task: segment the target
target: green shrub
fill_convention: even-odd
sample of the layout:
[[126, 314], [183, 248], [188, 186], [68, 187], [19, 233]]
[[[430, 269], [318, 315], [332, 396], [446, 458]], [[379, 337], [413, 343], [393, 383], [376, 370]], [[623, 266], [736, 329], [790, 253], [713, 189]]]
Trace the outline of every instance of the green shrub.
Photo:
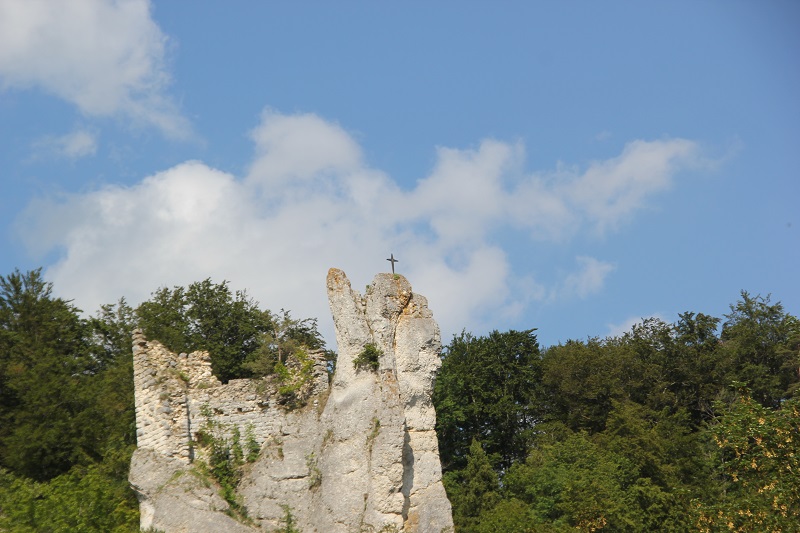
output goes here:
[[278, 381], [278, 392], [280, 396], [280, 403], [290, 408], [296, 408], [304, 406], [311, 391], [310, 385], [314, 377], [314, 361], [304, 350], [300, 349], [291, 355], [295, 364], [289, 365], [285, 365], [279, 362], [275, 366], [275, 371]]
[[300, 529], [297, 528], [295, 519], [291, 511], [291, 507], [285, 504], [281, 506], [284, 510], [285, 514], [282, 522], [284, 526], [275, 533], [301, 533]]
[[248, 424], [246, 431], [246, 441], [245, 445], [247, 452], [246, 457], [246, 461], [250, 463], [254, 462], [258, 457], [260, 453], [260, 446], [257, 441], [255, 437], [255, 430], [253, 424]]
[[[211, 409], [206, 403], [201, 408], [201, 413], [206, 419], [205, 423], [197, 434], [197, 445], [207, 449], [207, 456], [208, 460], [207, 471], [219, 484], [221, 491], [221, 496], [229, 503], [230, 507], [227, 513], [234, 518], [244, 522], [248, 522], [247, 510], [240, 502], [236, 492], [236, 488], [242, 476], [242, 467], [245, 459], [241, 441], [241, 434], [239, 428], [235, 426], [231, 429], [231, 439], [225, 437], [227, 426], [215, 420]], [[206, 468], [200, 460], [196, 464], [202, 471]], [[248, 461], [250, 456], [248, 451]]]
[[379, 358], [385, 354], [373, 343], [367, 343], [361, 353], [352, 361], [355, 369], [365, 369], [373, 371], [377, 371], [379, 367]]
[[313, 452], [306, 456], [306, 465], [309, 470], [309, 489], [315, 489], [319, 487], [321, 483], [322, 479], [322, 474], [318, 466], [318, 460]]
[[366, 438], [367, 445], [370, 452], [372, 451], [373, 445], [375, 438], [379, 435], [380, 431], [380, 421], [376, 416], [372, 420], [372, 428], [370, 432]]

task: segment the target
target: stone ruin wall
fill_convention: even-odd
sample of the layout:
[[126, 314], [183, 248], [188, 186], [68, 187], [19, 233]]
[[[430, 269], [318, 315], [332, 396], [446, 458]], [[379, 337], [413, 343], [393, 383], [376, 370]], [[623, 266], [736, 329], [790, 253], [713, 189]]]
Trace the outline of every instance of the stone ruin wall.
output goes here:
[[[203, 412], [207, 408], [223, 437], [230, 438], [237, 427], [243, 441], [246, 435], [252, 435], [260, 447], [280, 430], [285, 413], [271, 396], [264, 380], [235, 379], [224, 385], [213, 375], [209, 353], [202, 351], [174, 354], [157, 341], [148, 341], [138, 329], [133, 335], [133, 365], [134, 375], [137, 446], [189, 464], [193, 459], [198, 432], [209, 422]], [[313, 403], [318, 401], [318, 395], [328, 389], [328, 380], [323, 352], [309, 354], [314, 361]]]
[[[408, 533], [453, 533], [452, 510], [443, 486], [432, 398], [434, 380], [440, 366], [441, 339], [438, 327], [424, 297], [414, 293], [403, 275], [378, 274], [363, 296], [354, 290], [343, 271], [330, 269], [326, 283], [339, 352], [335, 377], [329, 386], [323, 353], [310, 354], [315, 362], [313, 387], [306, 407], [288, 411], [278, 404], [279, 398], [269, 380], [233, 380], [223, 385], [212, 374], [208, 353], [175, 354], [136, 331], [133, 340], [137, 438], [138, 447], [132, 456], [129, 480], [140, 501], [141, 528], [186, 533], [276, 531], [290, 509], [299, 530], [308, 533], [345, 533], [367, 531], [390, 531]], [[206, 453], [196, 437], [208, 422], [204, 412], [212, 416], [218, 436], [230, 437], [237, 427], [244, 444], [251, 434], [261, 449], [257, 460], [245, 465], [236, 491], [239, 504], [247, 511], [248, 520], [237, 520], [213, 481], [198, 476], [193, 453]], [[368, 343], [382, 351], [377, 372], [356, 368], [353, 362]]]

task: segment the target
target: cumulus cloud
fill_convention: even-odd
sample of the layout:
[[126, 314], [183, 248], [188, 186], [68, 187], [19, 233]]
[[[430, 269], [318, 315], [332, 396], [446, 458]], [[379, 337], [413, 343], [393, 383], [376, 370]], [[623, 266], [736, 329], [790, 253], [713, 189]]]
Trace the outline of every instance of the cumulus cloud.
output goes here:
[[[586, 298], [599, 291], [614, 268], [611, 263], [585, 256], [577, 257], [575, 269], [550, 288], [538, 282], [534, 274], [516, 269], [495, 236], [506, 227], [528, 230], [534, 239], [560, 239], [602, 223], [609, 227], [635, 212], [648, 196], [668, 185], [678, 168], [691, 162], [692, 143], [680, 139], [631, 143], [618, 157], [577, 170], [532, 174], [524, 172], [524, 146], [487, 139], [471, 150], [440, 148], [434, 170], [410, 189], [399, 186], [390, 176], [365, 164], [359, 146], [344, 129], [313, 114], [287, 115], [267, 110], [252, 135], [256, 150], [246, 175], [238, 177], [193, 160], [145, 178], [132, 187], [110, 186], [84, 194], [38, 200], [30, 205], [20, 222], [26, 241], [43, 252], [61, 248], [64, 254], [46, 272], [56, 289], [90, 312], [124, 294], [133, 304], [145, 299], [159, 286], [183, 285], [206, 278], [230, 280], [235, 288], [247, 288], [265, 307], [290, 309], [298, 316], [319, 316], [326, 337], [333, 338], [323, 283], [329, 266], [343, 268], [360, 291], [377, 271], [386, 271], [389, 252], [399, 257], [398, 270], [409, 278], [418, 292], [428, 296], [446, 337], [464, 327], [500, 327], [500, 321], [519, 314], [532, 303], [568, 298]], [[595, 196], [583, 194], [581, 184], [594, 189]]]
[[636, 211], [646, 206], [647, 198], [653, 194], [669, 187], [677, 166], [699, 160], [697, 144], [691, 141], [682, 139], [651, 142], [639, 140], [628, 143], [620, 156], [605, 161], [593, 162], [585, 172], [573, 178], [565, 188], [564, 193], [571, 203], [601, 232], [614, 228], [627, 219]]
[[74, 160], [82, 157], [91, 156], [95, 154], [97, 150], [97, 142], [95, 134], [84, 129], [78, 129], [65, 135], [56, 137], [48, 136], [34, 143], [34, 150], [38, 153], [52, 154], [58, 156]]
[[164, 63], [166, 37], [150, 16], [150, 3], [146, 0], [72, 0], [68, 2], [52, 2], [44, 0], [0, 0], [0, 86], [20, 88], [36, 87], [53, 94], [75, 105], [84, 113], [91, 116], [124, 116], [136, 122], [157, 127], [171, 137], [186, 137], [189, 132], [188, 123], [165, 93], [170, 79]]
[[296, 182], [302, 185], [308, 181], [327, 174], [341, 175], [355, 171], [361, 164], [361, 149], [344, 130], [311, 113], [289, 116], [283, 115], [272, 110], [266, 110], [262, 115], [261, 123], [250, 133], [255, 145], [256, 156], [248, 176], [248, 181], [262, 187], [266, 194], [270, 194]]
[[576, 258], [580, 268], [576, 271], [567, 275], [558, 294], [559, 298], [576, 296], [580, 298], [584, 298], [599, 291], [603, 287], [606, 277], [616, 268], [610, 263], [601, 261], [591, 257], [580, 256]]

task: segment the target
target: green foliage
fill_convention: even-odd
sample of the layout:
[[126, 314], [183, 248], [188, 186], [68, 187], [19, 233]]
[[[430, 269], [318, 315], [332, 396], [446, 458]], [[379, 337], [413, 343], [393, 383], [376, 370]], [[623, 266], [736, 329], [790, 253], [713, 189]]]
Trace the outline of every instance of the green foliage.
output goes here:
[[517, 499], [512, 497], [500, 501], [493, 507], [481, 513], [479, 522], [474, 525], [471, 529], [477, 533], [519, 533], [550, 532], [557, 530], [549, 525], [545, 527], [534, 522], [528, 505]]
[[134, 309], [129, 306], [123, 297], [115, 304], [102, 305], [96, 316], [90, 318], [95, 356], [104, 368], [121, 360], [128, 360], [131, 356], [131, 332], [136, 328], [136, 317]]
[[[799, 521], [800, 401], [794, 395], [800, 381], [800, 322], [768, 298], [743, 293], [723, 320], [699, 313], [683, 313], [674, 325], [650, 318], [620, 337], [567, 342], [540, 352], [533, 330], [455, 337], [445, 352], [434, 396], [445, 485], [452, 503], [458, 532], [631, 531], [792, 531]], [[185, 288], [161, 289], [134, 311], [123, 299], [87, 319], [68, 301], [52, 296], [52, 287], [38, 271], [0, 276], [0, 531], [138, 531], [138, 505], [126, 479], [135, 438], [130, 331], [137, 326], [176, 351], [209, 349], [218, 378], [273, 374], [286, 406], [302, 406], [313, 376], [313, 361], [305, 350], [323, 348], [315, 321], [262, 311], [244, 295], [207, 280]], [[208, 463], [196, 462], [209, 484], [218, 482], [234, 516], [247, 520], [235, 494], [244, 463], [255, 460], [260, 451], [252, 429], [221, 428], [206, 408], [208, 424], [200, 433]], [[322, 483], [315, 456], [306, 458], [312, 489]], [[374, 347], [361, 368], [376, 369], [381, 353]], [[288, 506], [283, 531], [299, 531]], [[371, 443], [381, 430], [376, 422], [366, 440]], [[330, 351], [329, 368], [336, 362]]]
[[[205, 419], [205, 423], [198, 433], [198, 443], [205, 451], [208, 462], [208, 472], [220, 486], [222, 496], [228, 503], [230, 507], [230, 514], [235, 518], [247, 521], [247, 513], [246, 509], [239, 500], [236, 490], [242, 476], [242, 467], [245, 462], [245, 457], [241, 442], [241, 434], [238, 427], [229, 428], [214, 419], [213, 415], [208, 405], [202, 405], [201, 412]], [[204, 465], [198, 460], [198, 466], [202, 469]], [[248, 461], [252, 452], [248, 451]]]
[[141, 304], [136, 310], [139, 324], [148, 338], [158, 340], [174, 352], [189, 352], [197, 350], [206, 350], [210, 353], [213, 372], [221, 381], [226, 382], [230, 379], [249, 375], [243, 365], [262, 344], [262, 336], [267, 334], [273, 329], [273, 318], [269, 312], [262, 312], [256, 303], [243, 291], [232, 293], [226, 281], [216, 285], [207, 279], [192, 284], [187, 287], [162, 288], [153, 293], [151, 299]]
[[729, 359], [728, 382], [741, 381], [751, 390], [752, 397], [766, 407], [776, 408], [796, 386], [800, 361], [797, 356], [800, 349], [800, 322], [796, 317], [786, 314], [781, 304], [770, 304], [770, 297], [752, 296], [743, 290], [739, 302], [730, 306], [731, 312], [726, 315], [722, 330], [723, 354]]
[[380, 433], [381, 426], [380, 421], [376, 416], [372, 420], [372, 428], [368, 434], [366, 438], [366, 442], [369, 453], [372, 453], [374, 443], [376, 439]]
[[715, 458], [717, 474], [722, 481], [719, 493], [706, 501], [695, 500], [696, 524], [699, 531], [793, 531], [800, 522], [800, 437], [800, 397], [786, 400], [779, 409], [773, 410], [765, 407], [749, 396], [749, 390], [743, 389], [739, 398], [729, 406], [719, 406], [722, 415], [709, 431], [717, 450]]
[[138, 503], [127, 482], [127, 471], [132, 450], [129, 446], [103, 462], [73, 469], [46, 482], [36, 482], [0, 469], [0, 530], [12, 533], [32, 533], [44, 531], [65, 532], [80, 531], [90, 533], [119, 532], [139, 532], [139, 516]]
[[364, 348], [353, 361], [354, 368], [359, 369], [366, 369], [374, 372], [378, 370], [379, 366], [379, 360], [384, 354], [374, 343], [369, 343], [364, 346]]
[[608, 417], [605, 431], [593, 435], [592, 440], [601, 448], [626, 459], [634, 469], [638, 478], [646, 478], [655, 490], [669, 491], [676, 489], [701, 493], [707, 489], [702, 480], [711, 479], [711, 468], [701, 461], [707, 447], [701, 432], [692, 430], [691, 420], [685, 411], [670, 412], [667, 408], [657, 413], [634, 401], [616, 402]]
[[122, 298], [116, 305], [103, 305], [97, 316], [90, 319], [95, 351], [102, 350], [103, 370], [96, 375], [90, 387], [93, 407], [90, 417], [93, 423], [84, 426], [84, 431], [87, 427], [96, 427], [96, 439], [115, 449], [121, 446], [135, 445], [136, 440], [131, 339], [130, 335], [134, 327], [134, 312]]
[[570, 436], [567, 440], [544, 446], [532, 452], [525, 464], [515, 464], [505, 480], [509, 487], [509, 492], [532, 506], [531, 511], [537, 521], [552, 523], [557, 526], [567, 526], [586, 530], [591, 526], [599, 529], [605, 526], [608, 521], [624, 504], [625, 495], [622, 486], [631, 477], [630, 466], [614, 455], [604, 454], [581, 432]]
[[0, 464], [15, 474], [39, 481], [46, 481], [66, 473], [77, 465], [86, 467], [103, 460], [110, 452], [135, 442], [133, 423], [133, 394], [130, 343], [129, 337], [122, 343], [117, 335], [129, 312], [123, 301], [116, 309], [107, 305], [99, 318], [87, 320], [80, 317], [80, 311], [64, 300], [51, 297], [52, 286], [42, 280], [40, 269], [24, 274], [19, 272], [0, 278]]
[[324, 348], [324, 342], [317, 328], [317, 319], [293, 319], [288, 311], [282, 309], [279, 314], [260, 310], [257, 304], [243, 291], [232, 292], [225, 281], [217, 285], [207, 279], [185, 287], [162, 288], [153, 293], [151, 299], [141, 304], [136, 310], [137, 322], [148, 338], [158, 340], [174, 352], [189, 352], [203, 349], [210, 353], [214, 375], [224, 382], [234, 378], [266, 376], [275, 373], [278, 365], [285, 365], [289, 357], [301, 350], [316, 350]]
[[[447, 347], [434, 395], [440, 451], [445, 469], [444, 480], [458, 532], [555, 531], [795, 531], [800, 503], [798, 483], [798, 401], [792, 397], [800, 380], [800, 331], [797, 319], [767, 299], [743, 293], [719, 330], [721, 320], [701, 313], [682, 313], [675, 325], [648, 318], [620, 337], [571, 341], [525, 358], [505, 358], [503, 344], [492, 342], [515, 331], [477, 339], [464, 333]], [[739, 381], [753, 392], [738, 396], [728, 385]], [[481, 442], [485, 453], [465, 443], [467, 436]]]
[[641, 472], [634, 460], [582, 432], [569, 435], [566, 439], [534, 448], [525, 463], [515, 464], [504, 479], [507, 495], [528, 506], [524, 508], [518, 504], [535, 524], [552, 526], [556, 530], [575, 530], [590, 531], [604, 529], [610, 531], [686, 531], [688, 526], [684, 518], [686, 503], [670, 491], [659, 486]]
[[473, 439], [469, 449], [466, 466], [462, 471], [445, 474], [444, 481], [447, 492], [453, 506], [455, 524], [458, 531], [468, 533], [477, 531], [478, 517], [484, 512], [493, 508], [500, 501], [498, 476], [492, 467], [481, 445], [477, 440]]
[[231, 461], [233, 465], [241, 466], [244, 462], [244, 454], [241, 443], [241, 434], [238, 426], [234, 426], [232, 432], [231, 455]]
[[306, 465], [308, 469], [308, 481], [309, 489], [316, 489], [321, 485], [322, 479], [322, 473], [318, 466], [318, 459], [312, 451], [306, 458]]
[[242, 367], [256, 377], [268, 375], [276, 372], [277, 365], [285, 365], [290, 357], [301, 351], [318, 350], [324, 347], [323, 339], [317, 329], [317, 319], [293, 319], [288, 311], [282, 309], [280, 314], [274, 314], [267, 311], [271, 326], [268, 331], [262, 335], [258, 349], [249, 355]]
[[466, 465], [466, 456], [473, 439], [480, 441], [492, 463], [499, 468], [506, 468], [515, 461], [524, 460], [537, 416], [534, 402], [540, 383], [539, 349], [534, 330], [511, 331], [505, 333], [493, 332], [487, 337], [474, 337], [466, 333], [454, 337], [444, 354], [442, 368], [435, 385], [433, 400], [437, 414], [437, 434], [439, 438], [442, 462], [445, 469], [462, 468]]
[[85, 320], [70, 303], [52, 296], [52, 286], [42, 279], [40, 269], [23, 274], [17, 271], [0, 279], [0, 471], [0, 531], [138, 531], [138, 504], [127, 482], [127, 471], [135, 438], [130, 333], [132, 310], [122, 300], [116, 306], [103, 306], [97, 317]]
[[287, 364], [277, 363], [274, 370], [278, 380], [278, 392], [280, 396], [279, 403], [291, 409], [298, 408], [304, 406], [311, 392], [311, 387], [313, 379], [314, 360], [302, 349], [298, 349], [295, 353], [288, 357]]
[[284, 504], [281, 506], [284, 511], [284, 517], [282, 521], [282, 528], [276, 531], [276, 533], [302, 533], [299, 528], [298, 528], [290, 506]]
[[260, 447], [255, 437], [255, 432], [253, 424], [248, 424], [246, 431], [246, 440], [245, 444], [246, 454], [245, 460], [249, 463], [254, 462], [258, 457], [260, 453]]
[[43, 281], [40, 269], [23, 275], [19, 271], [0, 279], [0, 403], [0, 465], [20, 474], [41, 481], [66, 473], [75, 462], [86, 463], [101, 454], [78, 424], [93, 406], [87, 385], [102, 367], [92, 356], [90, 326], [79, 315], [79, 310], [60, 298], [53, 298], [51, 285]]
[[632, 351], [626, 347], [604, 344], [596, 339], [591, 339], [586, 342], [570, 341], [565, 344], [549, 348], [545, 353], [541, 362], [542, 374], [542, 389], [547, 392], [538, 408], [546, 420], [557, 420], [563, 423], [572, 431], [586, 431], [595, 432], [604, 430], [606, 417], [612, 408], [614, 400], [621, 400], [625, 395], [622, 385], [623, 374], [628, 368], [638, 381], [644, 375], [641, 368], [636, 368], [632, 360]]

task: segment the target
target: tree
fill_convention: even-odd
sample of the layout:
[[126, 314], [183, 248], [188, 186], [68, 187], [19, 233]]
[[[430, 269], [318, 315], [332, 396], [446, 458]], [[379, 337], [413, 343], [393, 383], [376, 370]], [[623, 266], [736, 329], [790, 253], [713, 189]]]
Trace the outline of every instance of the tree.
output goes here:
[[189, 352], [197, 350], [206, 350], [210, 353], [213, 372], [222, 382], [249, 375], [242, 365], [259, 347], [262, 341], [262, 336], [272, 331], [274, 326], [271, 314], [260, 310], [257, 304], [242, 291], [232, 293], [226, 281], [216, 285], [207, 279], [201, 282], [192, 283], [188, 288], [176, 287], [172, 289], [162, 288], [154, 293], [151, 299], [141, 304], [136, 310], [139, 324], [148, 338], [160, 341], [171, 350], [177, 352]]
[[493, 332], [487, 337], [474, 337], [466, 333], [454, 337], [443, 356], [443, 365], [435, 385], [433, 400], [437, 413], [437, 432], [444, 469], [458, 469], [465, 467], [467, 454], [473, 438], [482, 443], [490, 460], [499, 471], [506, 468], [515, 461], [524, 459], [533, 426], [536, 421], [534, 400], [540, 379], [539, 349], [534, 330], [518, 331], [511, 330], [505, 333]]
[[477, 523], [474, 527], [475, 533], [538, 533], [553, 532], [553, 527], [535, 523], [531, 513], [530, 506], [524, 502], [514, 497], [511, 497], [500, 501], [493, 507], [482, 512]]
[[23, 274], [18, 271], [0, 279], [0, 529], [7, 531], [138, 531], [138, 507], [136, 499], [127, 482], [127, 471], [135, 440], [130, 333], [131, 309], [122, 301], [116, 306], [104, 306], [97, 317], [87, 320], [80, 317], [80, 311], [66, 301], [52, 296], [52, 285], [43, 281], [40, 269]]
[[131, 333], [137, 326], [137, 319], [134, 309], [129, 306], [123, 297], [115, 304], [102, 305], [96, 316], [89, 318], [93, 336], [94, 353], [100, 367], [105, 368], [127, 358], [132, 355], [131, 344]]
[[449, 472], [444, 478], [445, 487], [454, 509], [455, 524], [459, 532], [468, 533], [476, 532], [480, 519], [481, 514], [490, 510], [497, 504], [500, 499], [499, 491], [500, 487], [498, 477], [481, 445], [477, 440], [473, 439], [469, 449], [465, 468], [458, 472]]
[[705, 501], [697, 500], [695, 507], [697, 529], [703, 531], [795, 531], [800, 523], [800, 475], [800, 398], [786, 400], [779, 409], [769, 409], [750, 397], [747, 388], [741, 388], [739, 397], [731, 406], [717, 405], [721, 415], [709, 432], [717, 448], [716, 467], [718, 478], [721, 482], [719, 492]]
[[741, 298], [737, 303], [730, 306], [731, 312], [725, 316], [726, 320], [723, 324], [721, 338], [725, 354], [730, 360], [731, 371], [727, 377], [728, 385], [734, 381], [745, 382], [752, 392], [752, 397], [763, 405], [775, 408], [792, 393], [800, 376], [800, 321], [785, 312], [781, 303], [771, 304], [770, 297], [753, 296], [742, 290]]
[[127, 471], [130, 460], [129, 450], [123, 450], [117, 454], [119, 458], [89, 465], [76, 467], [48, 482], [36, 482], [10, 473], [0, 468], [0, 531], [12, 533], [64, 532], [106, 533], [110, 532], [139, 533], [139, 521], [138, 502], [127, 481]]
[[556, 421], [563, 423], [572, 431], [586, 430], [592, 433], [602, 431], [614, 401], [624, 399], [626, 395], [624, 372], [640, 381], [644, 373], [635, 364], [632, 352], [626, 346], [617, 344], [605, 344], [594, 338], [586, 342], [574, 341], [548, 348], [542, 358], [542, 375], [541, 394], [536, 398], [544, 420], [551, 422]]
[[505, 477], [504, 482], [510, 494], [530, 505], [534, 521], [543, 524], [552, 524], [556, 531], [569, 528], [577, 528], [584, 531], [598, 530], [608, 526], [610, 530], [621, 531], [625, 528], [615, 528], [625, 523], [624, 512], [630, 503], [626, 490], [637, 478], [631, 464], [624, 459], [597, 446], [586, 433], [574, 433], [564, 441], [535, 448], [525, 463], [517, 463]]
[[252, 376], [259, 377], [273, 373], [278, 365], [285, 365], [289, 356], [297, 354], [301, 351], [310, 351], [322, 349], [324, 344], [321, 334], [317, 331], [317, 319], [293, 319], [289, 311], [282, 309], [280, 314], [276, 314], [266, 311], [271, 327], [262, 335], [259, 347], [249, 354], [242, 366], [244, 370], [249, 371]]
[[151, 294], [151, 298], [138, 306], [135, 311], [137, 324], [144, 332], [147, 337], [153, 340], [157, 340], [174, 352], [184, 352], [191, 351], [192, 343], [190, 339], [190, 322], [187, 312], [188, 303], [186, 297], [184, 288], [175, 286], [172, 290], [163, 286]]
[[160, 341], [173, 352], [189, 352], [203, 349], [210, 353], [213, 373], [223, 382], [236, 378], [262, 376], [272, 373], [278, 363], [284, 364], [288, 355], [295, 353], [298, 349], [315, 350], [324, 348], [324, 342], [317, 328], [317, 319], [293, 319], [288, 311], [282, 310], [280, 314], [260, 310], [257, 303], [243, 291], [232, 293], [226, 281], [216, 284], [207, 279], [185, 287], [161, 288], [136, 309], [137, 322], [148, 338]]
[[99, 457], [99, 452], [91, 435], [86, 433], [79, 420], [90, 404], [84, 384], [103, 367], [92, 354], [90, 328], [79, 315], [79, 310], [63, 299], [52, 297], [52, 285], [43, 281], [40, 269], [23, 274], [17, 270], [8, 276], [0, 276], [0, 416], [0, 465], [37, 480], [45, 480], [67, 471], [75, 463]]
[[679, 320], [673, 326], [674, 348], [671, 355], [665, 359], [663, 363], [667, 370], [667, 382], [664, 386], [674, 394], [676, 406], [688, 409], [697, 428], [713, 416], [712, 403], [726, 386], [724, 377], [727, 371], [727, 362], [720, 354], [720, 340], [717, 332], [720, 319], [701, 313], [684, 312], [679, 315]]

